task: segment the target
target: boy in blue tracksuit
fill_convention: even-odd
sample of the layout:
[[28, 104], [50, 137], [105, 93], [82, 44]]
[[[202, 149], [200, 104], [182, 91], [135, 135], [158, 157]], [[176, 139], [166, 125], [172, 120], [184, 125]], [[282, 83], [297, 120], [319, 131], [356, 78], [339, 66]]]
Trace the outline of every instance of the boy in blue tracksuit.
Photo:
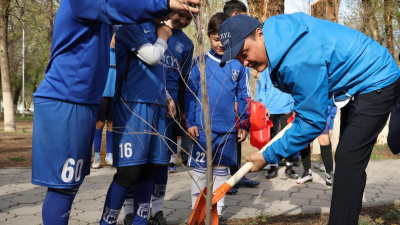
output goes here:
[[388, 50], [360, 32], [332, 22], [318, 19], [301, 13], [275, 16], [265, 21], [263, 26], [255, 19], [240, 15], [229, 19], [222, 25], [219, 33], [226, 50], [221, 65], [235, 56], [245, 66], [252, 67], [258, 71], [269, 70], [272, 82], [281, 90], [291, 94], [295, 101], [296, 118], [292, 126], [281, 138], [271, 145], [261, 154], [254, 154], [246, 159], [253, 162], [253, 171], [259, 170], [268, 163], [276, 163], [282, 158], [301, 150], [319, 135], [325, 127], [328, 114], [328, 104], [341, 107], [341, 134], [336, 153], [336, 166], [329, 224], [357, 224], [359, 213], [361, 209], [363, 192], [366, 182], [365, 170], [378, 135], [387, 121], [389, 114], [400, 94], [399, 70]]
[[[235, 95], [239, 104], [238, 110], [239, 122], [238, 141], [240, 142], [246, 139], [249, 124], [247, 110], [247, 101], [250, 96], [247, 82], [245, 68], [238, 61], [234, 60], [230, 61], [225, 68], [218, 67], [223, 53], [223, 49], [218, 37], [218, 30], [221, 23], [229, 16], [224, 13], [217, 13], [211, 17], [208, 26], [208, 34], [210, 41], [211, 49], [204, 57], [206, 68], [206, 78], [210, 112], [211, 127], [212, 133], [213, 157], [214, 161], [213, 174], [215, 178], [214, 185], [214, 190], [227, 181], [228, 175], [228, 166], [236, 164], [236, 143], [235, 130], [236, 132]], [[205, 173], [206, 163], [206, 138], [204, 128], [204, 123], [203, 108], [200, 101], [202, 97], [201, 93], [200, 76], [200, 72], [197, 64], [193, 66], [188, 83], [188, 87], [185, 94], [184, 104], [188, 133], [192, 140], [195, 140], [190, 151], [191, 158], [188, 161], [188, 165], [194, 167], [192, 186], [191, 190], [192, 200], [192, 207], [194, 207], [198, 194], [206, 185], [206, 177]], [[224, 204], [224, 197], [217, 204], [218, 215], [220, 216], [223, 208]], [[222, 218], [221, 216], [218, 224], [226, 224]]]
[[[45, 77], [34, 95], [35, 111], [33, 130], [32, 163], [32, 183], [44, 186], [49, 188], [44, 201], [42, 213], [44, 224], [67, 224], [72, 203], [78, 189], [85, 177], [90, 171], [91, 148], [96, 120], [96, 114], [105, 85], [109, 68], [109, 48], [113, 28], [111, 24], [141, 22], [167, 15], [171, 9], [176, 10], [182, 10], [187, 7], [178, 0], [169, 0], [135, 1], [135, 3], [124, 0], [107, 1], [103, 0], [62, 0], [55, 19], [50, 62], [47, 67]], [[189, 1], [198, 4], [196, 0]]]
[[110, 46], [110, 66], [107, 78], [107, 82], [100, 102], [100, 108], [97, 112], [97, 117], [96, 128], [94, 134], [94, 139], [93, 143], [94, 149], [94, 159], [91, 167], [94, 169], [97, 169], [101, 167], [101, 157], [100, 153], [102, 138], [102, 134], [105, 123], [107, 120], [106, 143], [106, 151], [105, 164], [112, 166], [113, 159], [112, 158], [112, 109], [113, 99], [115, 91], [116, 71], [115, 46], [115, 34], [116, 30], [114, 28], [114, 32]]
[[[114, 100], [113, 115], [114, 128], [113, 137], [113, 163], [117, 170], [106, 197], [101, 224], [114, 224], [124, 201], [129, 191], [135, 186], [133, 194], [134, 201], [133, 224], [147, 224], [152, 189], [154, 164], [167, 164], [167, 149], [161, 136], [165, 132], [166, 126], [167, 112], [170, 112], [171, 101], [165, 89], [163, 67], [158, 63], [168, 46], [166, 42], [172, 33], [169, 27], [157, 24], [154, 20], [143, 24], [118, 26], [116, 40], [116, 48], [117, 70], [116, 92]], [[156, 55], [160, 56], [156, 60], [152, 57]], [[150, 50], [142, 51], [149, 46]], [[145, 54], [152, 50], [151, 54]]]
[[[180, 81], [189, 74], [192, 65], [193, 45], [192, 41], [185, 34], [182, 29], [188, 26], [192, 20], [192, 16], [190, 12], [186, 11], [178, 11], [180, 12], [170, 14], [171, 19], [167, 20], [165, 24], [172, 28], [172, 34], [167, 42], [168, 48], [161, 57], [159, 63], [162, 68], [160, 75], [165, 77], [165, 86], [169, 94], [178, 107], [178, 94]], [[159, 164], [154, 167], [152, 194], [152, 205], [149, 223], [158, 223], [162, 224], [165, 220], [162, 210], [168, 177], [168, 164]], [[166, 136], [165, 141], [161, 143], [167, 151], [169, 156], [177, 153], [177, 136], [174, 135], [173, 131], [177, 125], [175, 123], [174, 118], [168, 118], [165, 130], [160, 131], [160, 134]], [[124, 204], [125, 214], [129, 214], [130, 205], [133, 205], [134, 200], [127, 199]], [[133, 224], [127, 220], [125, 219], [125, 223]]]

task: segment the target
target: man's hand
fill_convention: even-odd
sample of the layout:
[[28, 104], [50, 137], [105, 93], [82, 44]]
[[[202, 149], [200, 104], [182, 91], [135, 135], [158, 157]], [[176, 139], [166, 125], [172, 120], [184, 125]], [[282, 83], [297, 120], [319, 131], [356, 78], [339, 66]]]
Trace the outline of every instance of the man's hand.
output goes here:
[[242, 142], [246, 140], [247, 135], [247, 131], [243, 129], [239, 129], [238, 134], [238, 141], [236, 142]]
[[171, 10], [175, 12], [185, 10], [191, 11], [193, 13], [198, 13], [200, 9], [195, 7], [201, 5], [201, 1], [199, 0], [170, 0], [169, 2], [169, 6]]
[[255, 152], [251, 155], [246, 157], [245, 160], [248, 162], [252, 162], [253, 164], [253, 168], [252, 166], [251, 172], [255, 172], [259, 171], [264, 168], [267, 164], [267, 163], [264, 158], [262, 154], [257, 152]]
[[189, 135], [189, 137], [188, 135], [189, 139], [194, 140], [198, 140], [199, 134], [197, 126], [193, 126], [193, 127], [188, 128], [187, 131]]
[[167, 107], [168, 111], [167, 116], [168, 118], [172, 118], [176, 116], [176, 109], [175, 104], [172, 98], [168, 100], [167, 101]]

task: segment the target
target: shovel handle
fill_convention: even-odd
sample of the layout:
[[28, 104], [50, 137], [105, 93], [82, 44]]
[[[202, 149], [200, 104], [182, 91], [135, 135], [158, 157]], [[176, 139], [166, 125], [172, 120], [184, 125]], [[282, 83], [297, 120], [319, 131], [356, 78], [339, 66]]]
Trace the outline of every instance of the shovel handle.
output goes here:
[[[232, 176], [230, 178], [226, 183], [230, 185], [232, 187], [252, 169], [253, 164], [252, 162], [248, 162], [245, 164]], [[282, 130], [271, 140], [257, 153], [261, 153], [266, 150], [265, 149], [277, 140], [282, 137], [285, 132], [292, 126], [292, 123], [290, 123]]]

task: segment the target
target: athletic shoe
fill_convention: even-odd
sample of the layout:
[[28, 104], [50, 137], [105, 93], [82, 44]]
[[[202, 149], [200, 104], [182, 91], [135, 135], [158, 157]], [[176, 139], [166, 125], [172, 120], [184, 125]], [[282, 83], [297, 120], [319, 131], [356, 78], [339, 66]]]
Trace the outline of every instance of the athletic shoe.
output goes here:
[[286, 162], [287, 162], [285, 157], [283, 160], [278, 163], [279, 164], [277, 165], [282, 167], [287, 165]]
[[300, 165], [300, 158], [294, 158], [293, 161], [293, 166], [299, 167]]
[[175, 173], [176, 171], [176, 167], [174, 163], [169, 163], [168, 172], [171, 173]]
[[303, 184], [308, 182], [312, 182], [313, 180], [311, 169], [307, 172], [304, 172], [301, 178], [297, 179], [296, 182], [298, 184]]
[[94, 160], [91, 167], [94, 169], [99, 169], [101, 166], [101, 158], [97, 158], [99, 159], [94, 159]]
[[292, 179], [296, 179], [298, 178], [298, 174], [293, 170], [291, 166], [287, 166], [285, 170], [285, 176]]
[[113, 164], [113, 160], [112, 153], [107, 153], [106, 156], [105, 161], [105, 165], [107, 165], [112, 166]]
[[218, 216], [219, 220], [219, 225], [227, 225], [227, 224], [224, 219], [223, 219], [221, 215]]
[[238, 191], [239, 190], [233, 187], [226, 193], [229, 195], [235, 195]]
[[267, 179], [271, 179], [277, 177], [278, 174], [276, 166], [271, 166], [271, 167], [267, 172], [266, 177]]
[[325, 171], [325, 167], [323, 163], [324, 162], [319, 163], [318, 165], [314, 165], [313, 168], [316, 169], [317, 169], [321, 172], [325, 172], [326, 170]]
[[329, 172], [331, 173], [325, 173], [326, 177], [326, 185], [329, 186], [333, 186], [334, 171]]
[[124, 225], [132, 225], [133, 221], [133, 213], [129, 213], [129, 215], [128, 213], [124, 219]]
[[163, 216], [163, 211], [161, 211], [157, 212], [154, 216], [155, 217], [150, 217], [150, 218], [147, 223], [149, 225], [165, 225], [167, 224], [166, 220]]
[[235, 188], [239, 188], [241, 186], [250, 187], [252, 188], [257, 186], [261, 183], [260, 182], [248, 179], [246, 177], [242, 177], [244, 178], [241, 178], [239, 182], [233, 187]]

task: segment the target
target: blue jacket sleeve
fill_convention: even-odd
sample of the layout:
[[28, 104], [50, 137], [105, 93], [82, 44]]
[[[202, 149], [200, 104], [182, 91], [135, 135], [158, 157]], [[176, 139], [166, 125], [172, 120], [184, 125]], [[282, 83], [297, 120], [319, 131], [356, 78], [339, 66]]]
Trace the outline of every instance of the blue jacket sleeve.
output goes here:
[[299, 65], [291, 67], [281, 74], [279, 74], [279, 86], [291, 91], [295, 104], [294, 112], [296, 112], [296, 116], [292, 126], [283, 136], [283, 137], [276, 141], [263, 152], [263, 156], [267, 163], [279, 163], [280, 157], [287, 157], [301, 150], [310, 143], [322, 132], [325, 127], [328, 111], [328, 80], [327, 69], [324, 64], [312, 64], [302, 63]]
[[236, 95], [238, 103], [238, 110], [239, 124], [239, 128], [244, 130], [249, 131], [250, 125], [250, 121], [247, 109], [248, 109], [248, 101], [251, 98], [249, 86], [248, 75], [246, 71], [245, 67], [242, 66], [240, 72], [238, 80], [238, 84], [237, 91]]
[[191, 127], [196, 126], [196, 107], [198, 99], [198, 91], [200, 84], [200, 74], [197, 65], [196, 65], [192, 68], [188, 81], [188, 86], [185, 93], [184, 100], [184, 104], [186, 123], [187, 128]]
[[164, 17], [170, 12], [168, 4], [168, 0], [137, 0], [133, 1], [121, 0], [69, 0], [71, 9], [76, 19], [77, 19], [83, 22], [100, 22], [108, 24], [129, 24], [135, 22], [143, 23], [150, 20]]
[[118, 26], [117, 31], [116, 39], [123, 44], [126, 48], [131, 49], [131, 52], [135, 51], [136, 49], [145, 44], [150, 42], [146, 36], [144, 35], [140, 25], [138, 24], [133, 24], [131, 25], [126, 25]]

